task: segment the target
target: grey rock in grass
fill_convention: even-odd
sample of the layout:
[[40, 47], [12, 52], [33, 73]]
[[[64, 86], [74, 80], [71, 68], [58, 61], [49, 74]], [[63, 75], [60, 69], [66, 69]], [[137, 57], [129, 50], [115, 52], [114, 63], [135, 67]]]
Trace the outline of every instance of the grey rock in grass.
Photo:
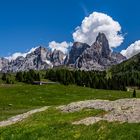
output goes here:
[[82, 124], [89, 125], [97, 122], [103, 120], [110, 122], [118, 122], [125, 123], [123, 122], [134, 123], [140, 123], [140, 99], [120, 99], [115, 101], [101, 100], [90, 100], [77, 102], [62, 106], [58, 107], [62, 112], [66, 112], [67, 113], [72, 112], [79, 111], [83, 109], [100, 109], [108, 112], [103, 115], [105, 116], [100, 116], [96, 117], [96, 116], [86, 118], [79, 121], [73, 122], [73, 124]]

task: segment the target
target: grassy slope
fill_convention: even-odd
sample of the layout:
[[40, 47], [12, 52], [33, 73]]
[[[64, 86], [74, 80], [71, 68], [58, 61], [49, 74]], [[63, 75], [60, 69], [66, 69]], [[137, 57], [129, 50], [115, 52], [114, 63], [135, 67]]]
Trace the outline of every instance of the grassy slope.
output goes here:
[[116, 74], [123, 73], [138, 71], [139, 73], [140, 69], [140, 64], [139, 66], [140, 62], [140, 53], [127, 60], [117, 65], [111, 67], [109, 71], [113, 73], [111, 74]]
[[139, 140], [140, 138], [140, 125], [138, 124], [131, 124], [123, 123], [125, 124], [113, 123], [108, 123], [104, 121], [88, 126], [80, 125], [76, 126], [71, 124], [71, 122], [75, 121], [88, 116], [94, 116], [100, 114], [102, 114], [102, 111], [98, 110], [87, 110], [89, 111], [84, 110], [79, 112], [66, 114], [68, 113], [60, 113], [60, 112], [52, 108], [48, 110], [48, 111], [36, 114], [24, 121], [20, 123], [13, 125], [9, 127], [3, 128], [0, 129], [0, 139], [13, 140], [65, 140], [77, 140], [75, 139], [84, 140], [135, 140]]
[[[131, 93], [127, 92], [117, 91], [97, 90], [96, 89], [84, 88], [76, 86], [72, 86], [54, 85], [41, 86], [23, 85], [12, 85], [10, 86], [6, 85], [4, 86], [0, 86], [0, 120], [6, 119], [8, 117], [25, 112], [28, 110], [35, 108], [42, 107], [42, 106], [66, 104], [71, 102], [89, 99], [96, 99], [96, 98], [100, 99], [104, 99], [115, 100], [115, 99], [131, 97]], [[140, 94], [137, 95], [140, 97]]]
[[[78, 126], [72, 125], [71, 122], [90, 116], [94, 116], [100, 114], [101, 116], [104, 112], [100, 110], [84, 110], [79, 112], [73, 113], [68, 114], [60, 112], [52, 108], [47, 111], [34, 115], [24, 121], [14, 125], [3, 128], [0, 128], [0, 140], [6, 139], [9, 140], [26, 140], [24, 139], [33, 140], [39, 139], [42, 140], [72, 140], [76, 139], [85, 140], [109, 139], [118, 140], [127, 140], [140, 139], [140, 124], [129, 124], [125, 123], [125, 124], [114, 123], [100, 122], [96, 124], [89, 126], [80, 125]], [[43, 86], [21, 85], [13, 85], [11, 86], [0, 86], [0, 120], [6, 119], [6, 118], [26, 111], [31, 109], [47, 105], [58, 105], [65, 104], [76, 101], [90, 99], [106, 99], [113, 100], [121, 98], [125, 98], [130, 97], [132, 93], [128, 92], [115, 91], [99, 90], [74, 86], [53, 85]], [[137, 96], [140, 97], [140, 93], [137, 93]], [[8, 105], [12, 103], [12, 106]]]

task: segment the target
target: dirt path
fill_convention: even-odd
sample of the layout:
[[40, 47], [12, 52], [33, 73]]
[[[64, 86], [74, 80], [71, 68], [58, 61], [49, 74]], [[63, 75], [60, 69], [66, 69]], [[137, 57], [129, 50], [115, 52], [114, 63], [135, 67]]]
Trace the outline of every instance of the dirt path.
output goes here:
[[131, 123], [140, 123], [140, 99], [120, 99], [118, 100], [113, 101], [103, 100], [92, 100], [76, 102], [66, 105], [58, 107], [62, 112], [68, 112], [66, 113], [72, 112], [79, 111], [85, 108], [92, 109], [99, 109], [107, 111], [109, 113], [107, 113], [103, 116], [99, 116], [97, 117], [95, 116], [89, 117], [72, 123], [75, 124], [83, 124], [88, 125], [93, 124], [102, 120], [105, 120], [109, 122], [113, 122], [117, 121], [122, 123], [126, 122]]
[[18, 115], [12, 117], [7, 120], [3, 121], [0, 122], [0, 127], [8, 126], [14, 124], [23, 120], [36, 113], [42, 112], [48, 109], [50, 107], [46, 106], [38, 109], [36, 109], [32, 110], [22, 114]]

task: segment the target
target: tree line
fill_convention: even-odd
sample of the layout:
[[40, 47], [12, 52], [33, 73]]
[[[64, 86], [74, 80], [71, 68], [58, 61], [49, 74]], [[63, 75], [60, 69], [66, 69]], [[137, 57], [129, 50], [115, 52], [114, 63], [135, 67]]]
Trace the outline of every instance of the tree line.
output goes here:
[[38, 72], [33, 71], [35, 70], [30, 70], [26, 72], [17, 72], [16, 75], [9, 73], [4, 73], [2, 74], [2, 78], [0, 78], [4, 81], [6, 82], [4, 83], [10, 84], [14, 84], [16, 82], [22, 82], [26, 83], [31, 84], [35, 81], [40, 81], [41, 77], [40, 79], [40, 73]]
[[126, 90], [126, 87], [129, 86], [135, 86], [140, 87], [140, 72], [138, 71], [137, 71], [122, 73], [121, 72], [117, 74], [118, 73], [113, 74], [109, 71], [87, 71], [75, 70], [71, 70], [64, 68], [60, 69], [52, 69], [46, 70], [45, 74], [42, 74], [42, 72], [31, 70], [30, 70], [26, 72], [17, 72], [13, 77], [12, 75], [14, 74], [4, 73], [3, 72], [1, 79], [7, 83], [8, 84], [12, 84], [16, 82], [22, 82], [26, 83], [31, 84], [35, 81], [39, 81], [43, 78], [44, 79], [46, 79], [66, 85], [74, 84], [80, 86], [93, 88], [98, 89], [120, 90]]
[[120, 79], [121, 78], [117, 76], [109, 77], [107, 76], [107, 72], [105, 71], [99, 72], [101, 71], [85, 71], [77, 70], [59, 69], [49, 69], [51, 70], [47, 70], [46, 73], [45, 78], [50, 80], [59, 82], [65, 85], [74, 84], [78, 85], [79, 86], [83, 86], [93, 88], [99, 89], [120, 90], [126, 90], [126, 86], [124, 82]]

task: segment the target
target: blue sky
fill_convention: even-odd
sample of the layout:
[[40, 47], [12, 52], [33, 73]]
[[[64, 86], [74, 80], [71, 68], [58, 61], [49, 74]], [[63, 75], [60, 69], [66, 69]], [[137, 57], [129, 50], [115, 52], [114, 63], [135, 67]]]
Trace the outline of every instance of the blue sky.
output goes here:
[[140, 39], [140, 8], [139, 10], [140, 0], [0, 0], [0, 56], [6, 56], [11, 54], [15, 52], [24, 52], [35, 46], [42, 45], [47, 46], [49, 42], [54, 40], [58, 42], [66, 41], [68, 42], [73, 41], [72, 34], [77, 26], [81, 24], [82, 20], [87, 16], [95, 11], [104, 13], [112, 17], [114, 20], [119, 22], [122, 28], [122, 32], [123, 34], [127, 33], [124, 40], [123, 44], [115, 50], [119, 51], [126, 48], [135, 41]]

